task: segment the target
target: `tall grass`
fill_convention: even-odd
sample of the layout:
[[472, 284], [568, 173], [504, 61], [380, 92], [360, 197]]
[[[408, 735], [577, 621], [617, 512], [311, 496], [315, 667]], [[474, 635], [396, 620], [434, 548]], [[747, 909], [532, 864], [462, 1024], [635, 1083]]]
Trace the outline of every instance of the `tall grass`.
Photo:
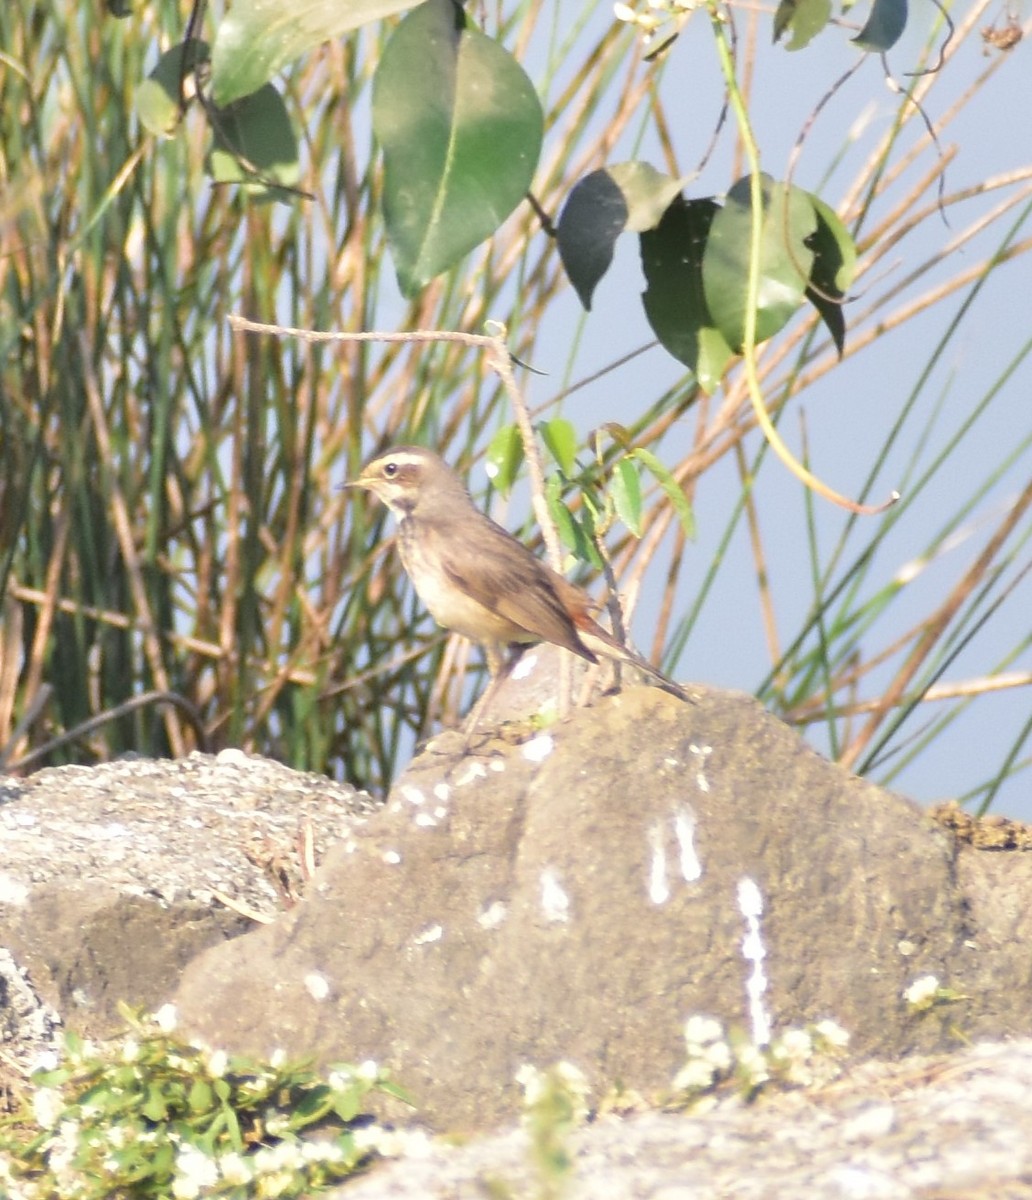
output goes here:
[[[465, 470], [507, 414], [501, 389], [480, 358], [459, 345], [321, 347], [231, 334], [225, 318], [234, 312], [320, 329], [479, 329], [488, 317], [504, 321], [524, 362], [568, 299], [553, 244], [522, 208], [486, 247], [407, 306], [397, 296], [377, 208], [380, 180], [369, 138], [369, 86], [382, 32], [374, 26], [315, 55], [288, 75], [287, 98], [304, 133], [307, 203], [260, 205], [205, 178], [206, 130], [195, 112], [177, 137], [159, 142], [143, 134], [132, 112], [134, 86], [182, 30], [172, 5], [145, 5], [128, 21], [103, 20], [95, 8], [13, 0], [0, 8], [0, 579], [0, 743], [11, 766], [57, 735], [146, 693], [156, 698], [55, 749], [48, 761], [103, 759], [127, 751], [179, 755], [199, 743], [188, 714], [159, 698], [173, 693], [195, 707], [210, 745], [233, 744], [382, 789], [429, 721], [456, 717], [467, 656], [427, 623], [389, 552], [381, 513], [346, 501], [338, 486], [373, 449], [401, 439], [429, 443]], [[777, 601], [764, 584], [765, 545], [752, 482], [765, 466], [740, 373], [732, 372], [722, 392], [708, 399], [687, 384], [641, 400], [624, 422], [641, 445], [656, 447], [690, 491], [720, 462], [735, 463], [743, 485], [725, 537], [751, 536], [758, 580], [768, 618], [771, 670], [759, 694], [791, 719], [822, 722], [830, 750], [861, 769], [933, 749], [950, 711], [900, 751], [955, 651], [994, 610], [1027, 558], [1027, 493], [1015, 498], [942, 601], [905, 628], [892, 615], [909, 578], [884, 589], [873, 567], [895, 524], [910, 520], [926, 486], [954, 467], [948, 453], [926, 469], [916, 451], [905, 502], [877, 528], [847, 520], [831, 553], [812, 548], [812, 612], [783, 646], [777, 639]], [[859, 235], [863, 256], [846, 355], [856, 358], [922, 315], [976, 304], [984, 281], [1031, 248], [1032, 164], [969, 191], [935, 192], [942, 166], [915, 106], [900, 98], [897, 121], [863, 156], [853, 154], [840, 210]], [[643, 139], [677, 172], [680, 88], [671, 67], [657, 77], [621, 30], [591, 17], [592, 5], [560, 22], [546, 5], [507, 9], [507, 45], [526, 47], [546, 100], [548, 135], [536, 195], [553, 215], [577, 177]], [[677, 663], [722, 568], [718, 559], [687, 609], [678, 568], [685, 547], [661, 492], [650, 497], [643, 539], [611, 539], [622, 583], [659, 593], [655, 654]], [[760, 352], [764, 391], [779, 413], [837, 366], [832, 350], [808, 323], [797, 323]], [[1004, 461], [1028, 464], [1028, 430], [973, 477], [920, 557], [931, 560], [976, 508]], [[884, 269], [917, 230], [941, 223], [941, 212], [959, 215], [947, 237], [965, 256], [943, 277], [941, 250], [906, 261], [904, 273]], [[919, 446], [928, 433], [908, 403], [869, 482], [881, 489], [896, 440]], [[997, 54], [953, 107], [940, 104], [939, 138], [1008, 61]], [[968, 704], [1028, 648], [1019, 638], [955, 705]], [[930, 112], [949, 77], [949, 61], [914, 89]], [[988, 6], [972, 5], [949, 55], [975, 40]], [[1023, 731], [1003, 764], [989, 765], [983, 797], [1021, 761]], [[1028, 346], [972, 406], [972, 415], [994, 403]], [[944, 319], [941, 348], [958, 327]]]

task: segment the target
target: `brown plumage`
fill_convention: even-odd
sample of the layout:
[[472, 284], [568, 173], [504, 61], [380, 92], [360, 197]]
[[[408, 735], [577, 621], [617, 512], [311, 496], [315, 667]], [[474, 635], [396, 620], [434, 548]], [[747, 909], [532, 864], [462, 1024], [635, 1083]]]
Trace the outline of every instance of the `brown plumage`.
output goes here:
[[[403, 563], [416, 591], [439, 624], [484, 645], [493, 675], [504, 677], [525, 645], [550, 641], [595, 664], [599, 655], [634, 665], [680, 698], [690, 700], [686, 693], [639, 656], [620, 644], [590, 616], [596, 606], [587, 594], [547, 566], [503, 528], [476, 508], [463, 484], [437, 455], [423, 447], [399, 446], [384, 453], [365, 466], [358, 479], [347, 485], [372, 491], [395, 514], [399, 523], [398, 541]], [[504, 645], [518, 650], [503, 667], [500, 651]]]

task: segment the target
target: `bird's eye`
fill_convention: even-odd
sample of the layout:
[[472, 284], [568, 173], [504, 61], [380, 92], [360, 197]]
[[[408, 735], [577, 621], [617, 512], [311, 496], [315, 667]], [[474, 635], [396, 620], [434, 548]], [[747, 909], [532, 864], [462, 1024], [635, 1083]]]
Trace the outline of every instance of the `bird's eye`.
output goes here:
[[383, 472], [384, 476], [388, 478], [392, 478], [397, 474], [398, 466], [395, 462], [389, 462], [384, 465]]

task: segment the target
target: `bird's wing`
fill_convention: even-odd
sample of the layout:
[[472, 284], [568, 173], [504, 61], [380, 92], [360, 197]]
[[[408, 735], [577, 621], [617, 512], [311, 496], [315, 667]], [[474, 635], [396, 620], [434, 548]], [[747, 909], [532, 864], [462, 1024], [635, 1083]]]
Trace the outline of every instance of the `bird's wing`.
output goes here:
[[[570, 599], [576, 597], [586, 609], [589, 599], [539, 560], [521, 543], [487, 517], [483, 517], [484, 525], [475, 530], [467, 524], [460, 557], [447, 549], [452, 539], [442, 539], [439, 549], [444, 570], [451, 580], [479, 603], [525, 631], [531, 639], [557, 644], [592, 662], [598, 659], [581, 641], [571, 615], [561, 599], [564, 594]], [[498, 536], [505, 537], [509, 552], [503, 555], [490, 553], [491, 545], [498, 547]], [[483, 540], [484, 553], [476, 555], [476, 545]]]

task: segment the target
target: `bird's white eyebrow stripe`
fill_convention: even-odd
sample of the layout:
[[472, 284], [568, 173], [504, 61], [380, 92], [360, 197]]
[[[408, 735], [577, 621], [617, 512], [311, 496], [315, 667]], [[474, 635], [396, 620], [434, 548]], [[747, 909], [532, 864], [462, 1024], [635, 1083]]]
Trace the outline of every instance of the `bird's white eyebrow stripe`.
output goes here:
[[371, 464], [374, 467], [378, 467], [389, 462], [396, 464], [400, 467], [417, 466], [426, 461], [423, 457], [414, 453], [393, 453], [384, 456]]

